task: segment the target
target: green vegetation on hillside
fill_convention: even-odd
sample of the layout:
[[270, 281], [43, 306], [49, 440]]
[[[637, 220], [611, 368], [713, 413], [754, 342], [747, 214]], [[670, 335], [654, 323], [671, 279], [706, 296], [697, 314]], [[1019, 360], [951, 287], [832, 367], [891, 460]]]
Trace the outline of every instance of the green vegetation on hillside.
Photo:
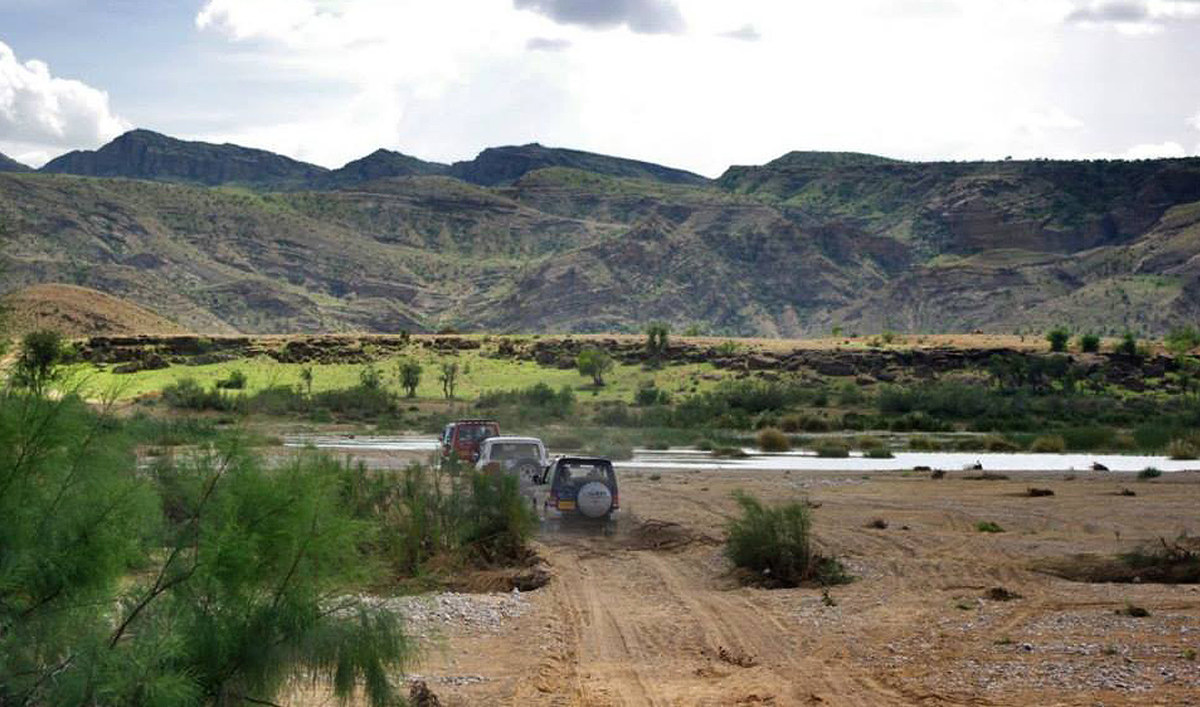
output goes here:
[[[1155, 335], [1187, 322], [1199, 274], [1189, 264], [1200, 242], [1200, 161], [948, 163], [910, 163], [853, 155], [793, 154], [764, 166], [732, 168], [721, 180], [677, 179], [653, 166], [527, 146], [487, 153], [503, 186], [480, 187], [401, 156], [376, 156], [387, 165], [361, 166], [372, 180], [341, 191], [254, 192], [233, 178], [214, 188], [123, 179], [5, 173], [0, 176], [0, 199], [19, 216], [10, 287], [49, 281], [92, 287], [123, 296], [193, 330], [210, 332], [427, 331], [449, 326], [461, 330], [576, 332], [637, 331], [653, 320], [723, 334], [794, 336], [829, 331], [1006, 331], [1057, 326], [1112, 335], [1128, 330]], [[548, 159], [525, 162], [513, 156], [531, 150]], [[390, 163], [405, 176], [375, 178]]]

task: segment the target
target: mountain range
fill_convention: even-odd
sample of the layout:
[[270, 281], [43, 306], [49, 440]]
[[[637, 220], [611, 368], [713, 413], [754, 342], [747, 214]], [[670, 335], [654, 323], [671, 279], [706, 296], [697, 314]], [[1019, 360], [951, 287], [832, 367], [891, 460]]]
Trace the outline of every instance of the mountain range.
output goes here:
[[32, 171], [31, 168], [1, 153], [0, 154], [0, 172], [25, 172]]
[[8, 224], [6, 290], [50, 282], [88, 287], [128, 299], [196, 331], [269, 333], [355, 330], [634, 331], [655, 320], [721, 334], [792, 336], [849, 332], [1039, 331], [1057, 324], [1104, 333], [1156, 333], [1200, 317], [1200, 159], [1105, 161], [910, 162], [854, 153], [792, 152], [762, 166], [733, 166], [716, 180], [651, 163], [537, 145], [488, 148], [471, 161], [441, 164], [382, 149], [333, 171], [253, 148], [184, 141], [137, 129], [94, 151], [69, 152], [34, 173], [0, 170], [0, 215]]
[[209, 186], [228, 184], [261, 189], [294, 190], [326, 190], [347, 187], [380, 178], [420, 175], [445, 175], [483, 186], [510, 184], [528, 172], [547, 167], [569, 167], [611, 176], [649, 179], [680, 184], [705, 184], [708, 180], [700, 175], [644, 162], [534, 144], [485, 149], [473, 160], [446, 164], [429, 162], [384, 148], [333, 171], [266, 151], [229, 144], [215, 144], [182, 140], [140, 129], [129, 131], [95, 151], [83, 150], [70, 152], [46, 163], [41, 172], [99, 177], [121, 177], [190, 183]]

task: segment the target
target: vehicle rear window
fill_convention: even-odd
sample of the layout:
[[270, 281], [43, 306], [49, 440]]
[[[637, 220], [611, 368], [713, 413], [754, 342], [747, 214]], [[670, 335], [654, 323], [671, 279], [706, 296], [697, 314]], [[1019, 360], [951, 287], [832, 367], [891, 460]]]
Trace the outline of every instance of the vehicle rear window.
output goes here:
[[458, 427], [458, 440], [464, 442], [477, 442], [495, 435], [490, 426], [474, 425], [464, 425]]
[[611, 481], [613, 476], [612, 468], [605, 464], [565, 464], [560, 466], [557, 475], [559, 481], [573, 483], [590, 480]]
[[537, 445], [530, 443], [502, 443], [500, 444], [493, 444], [490, 455], [492, 459], [500, 461], [527, 458], [532, 458], [537, 459], [541, 457]]

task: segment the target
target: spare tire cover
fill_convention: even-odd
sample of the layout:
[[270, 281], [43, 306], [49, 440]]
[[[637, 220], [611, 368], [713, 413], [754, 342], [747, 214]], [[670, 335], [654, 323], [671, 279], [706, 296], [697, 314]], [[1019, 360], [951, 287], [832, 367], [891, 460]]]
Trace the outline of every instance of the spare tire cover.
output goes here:
[[592, 481], [585, 484], [579, 489], [576, 502], [577, 508], [582, 515], [591, 518], [600, 518], [608, 514], [612, 507], [612, 494], [606, 485], [597, 481]]

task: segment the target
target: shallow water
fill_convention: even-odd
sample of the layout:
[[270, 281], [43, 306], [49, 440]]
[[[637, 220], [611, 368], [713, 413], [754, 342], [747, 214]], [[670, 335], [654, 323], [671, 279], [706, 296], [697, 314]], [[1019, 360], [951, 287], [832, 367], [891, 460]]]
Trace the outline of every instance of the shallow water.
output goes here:
[[977, 462], [987, 471], [1089, 471], [1095, 461], [1113, 471], [1136, 472], [1151, 466], [1165, 472], [1200, 469], [1200, 461], [1176, 461], [1160, 456], [1096, 454], [1060, 454], [940, 452], [895, 452], [892, 459], [868, 459], [854, 452], [850, 458], [833, 458], [817, 457], [814, 452], [795, 452], [776, 454], [763, 454], [747, 449], [749, 457], [744, 459], [716, 459], [706, 452], [695, 450], [670, 450], [664, 451], [636, 450], [633, 461], [619, 462], [618, 466], [642, 468], [750, 469], [834, 471], [885, 471], [910, 470], [917, 466], [946, 470], [960, 470]]
[[[692, 449], [636, 450], [632, 460], [617, 462], [615, 466], [628, 468], [832, 471], [887, 471], [910, 470], [917, 466], [946, 470], [960, 470], [979, 461], [985, 471], [1088, 471], [1096, 461], [1113, 471], [1136, 472], [1151, 467], [1168, 472], [1200, 469], [1200, 461], [1173, 460], [1160, 456], [1094, 454], [973, 453], [969, 452], [895, 452], [893, 459], [868, 459], [855, 452], [848, 458], [824, 458], [807, 451], [763, 455], [752, 449], [743, 450], [750, 456], [743, 459], [718, 459], [705, 452]], [[438, 449], [438, 439], [429, 437], [386, 436], [297, 435], [285, 437], [285, 446], [351, 451], [384, 451], [431, 452]]]
[[330, 449], [352, 451], [386, 451], [431, 452], [439, 449], [439, 442], [437, 438], [401, 436], [289, 435], [284, 438], [284, 447], [314, 447], [318, 449]]

